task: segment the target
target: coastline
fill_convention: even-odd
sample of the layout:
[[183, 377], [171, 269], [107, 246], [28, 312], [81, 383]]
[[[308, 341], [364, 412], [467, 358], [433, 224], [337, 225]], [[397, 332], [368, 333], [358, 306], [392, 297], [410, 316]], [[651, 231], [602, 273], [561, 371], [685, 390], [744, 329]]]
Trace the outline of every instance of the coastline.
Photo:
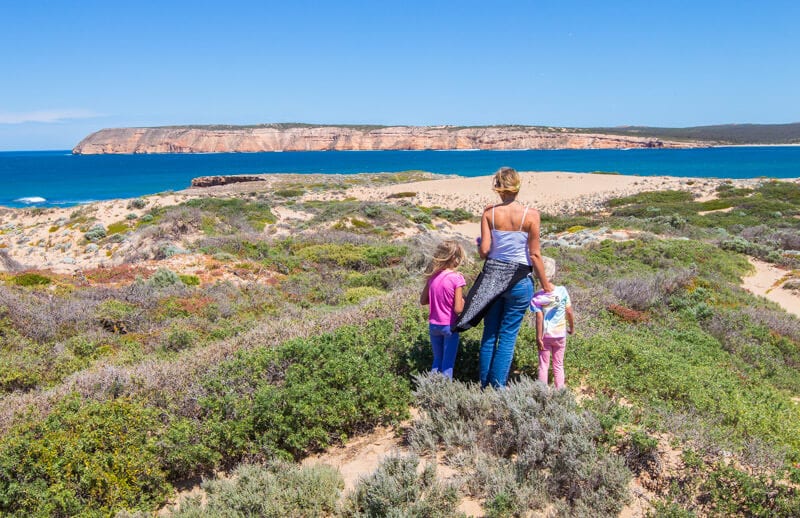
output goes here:
[[[289, 179], [297, 180], [297, 184], [358, 178], [352, 175], [259, 175], [264, 181], [229, 184], [221, 186], [197, 188], [145, 196], [143, 208], [132, 207], [131, 199], [116, 199], [63, 208], [0, 208], [0, 246], [6, 265], [0, 260], [0, 272], [15, 269], [44, 269], [63, 274], [74, 274], [83, 270], [118, 266], [149, 238], [135, 233], [135, 222], [152, 210], [180, 204], [198, 197], [251, 197], [267, 196]], [[558, 172], [523, 172], [519, 200], [547, 214], [558, 215], [604, 211], [607, 199], [648, 191], [671, 189], [691, 191], [698, 200], [711, 199], [718, 185], [729, 183], [736, 186], [751, 186], [762, 179], [730, 180], [708, 178], [656, 177]], [[465, 178], [428, 175], [409, 182], [380, 184], [381, 175], [367, 175], [367, 184], [318, 191], [310, 190], [290, 200], [271, 197], [268, 201], [278, 220], [264, 229], [264, 237], [285, 235], [297, 223], [307, 219], [308, 215], [293, 208], [298, 202], [344, 200], [349, 199], [465, 210], [478, 217], [484, 207], [496, 201], [490, 186], [491, 176]], [[443, 220], [436, 222], [439, 232], [472, 240], [479, 230], [476, 222], [449, 223]], [[87, 241], [83, 235], [94, 225], [100, 225], [119, 236], [114, 241], [98, 245]], [[173, 246], [187, 250], [197, 235], [185, 235]], [[424, 231], [411, 224], [397, 233], [396, 239]]]

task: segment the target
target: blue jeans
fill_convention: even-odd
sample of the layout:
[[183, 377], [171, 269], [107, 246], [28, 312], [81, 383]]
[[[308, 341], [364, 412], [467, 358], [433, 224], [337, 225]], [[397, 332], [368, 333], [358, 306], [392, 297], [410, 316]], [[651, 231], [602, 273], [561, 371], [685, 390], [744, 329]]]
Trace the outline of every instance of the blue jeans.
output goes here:
[[530, 277], [526, 277], [494, 301], [488, 309], [484, 317], [484, 327], [480, 351], [480, 379], [482, 388], [491, 385], [495, 387], [501, 387], [505, 386], [513, 357], [516, 340], [523, 319], [533, 294], [533, 284]]
[[433, 353], [433, 358], [432, 372], [440, 372], [447, 377], [452, 378], [455, 361], [457, 355], [459, 344], [459, 334], [451, 332], [451, 325], [440, 325], [430, 323], [429, 330]]

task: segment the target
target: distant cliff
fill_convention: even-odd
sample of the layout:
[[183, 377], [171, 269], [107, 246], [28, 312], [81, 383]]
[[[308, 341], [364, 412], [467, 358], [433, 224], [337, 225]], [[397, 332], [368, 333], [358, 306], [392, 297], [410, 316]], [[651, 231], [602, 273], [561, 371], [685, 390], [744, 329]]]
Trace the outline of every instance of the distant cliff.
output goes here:
[[698, 147], [705, 144], [665, 140], [643, 136], [633, 136], [560, 128], [521, 126], [456, 127], [450, 126], [317, 126], [301, 124], [270, 124], [255, 126], [192, 126], [104, 129], [87, 136], [72, 151], [77, 154], [199, 153], [228, 152], [363, 150], [447, 150], [470, 149], [493, 150], [533, 149], [597, 149]]

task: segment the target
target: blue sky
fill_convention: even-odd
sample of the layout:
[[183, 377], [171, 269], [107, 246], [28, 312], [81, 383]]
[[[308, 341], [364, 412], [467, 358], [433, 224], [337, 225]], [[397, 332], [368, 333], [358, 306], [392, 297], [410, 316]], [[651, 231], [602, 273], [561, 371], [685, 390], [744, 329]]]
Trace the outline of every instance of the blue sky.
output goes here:
[[86, 134], [104, 127], [223, 123], [240, 124], [275, 122], [398, 124], [524, 124], [585, 127], [628, 125], [687, 126], [723, 123], [800, 122], [800, 2], [784, 1], [488, 1], [260, 1], [45, 1], [15, 2], [3, 0], [0, 9], [0, 149], [70, 149]]

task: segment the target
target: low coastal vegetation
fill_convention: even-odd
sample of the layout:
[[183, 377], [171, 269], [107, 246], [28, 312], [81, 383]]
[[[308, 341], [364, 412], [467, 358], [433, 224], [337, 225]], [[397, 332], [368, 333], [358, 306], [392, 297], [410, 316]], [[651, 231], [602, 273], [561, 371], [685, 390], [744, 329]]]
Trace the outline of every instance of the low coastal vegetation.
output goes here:
[[[631, 499], [631, 483], [644, 495], [649, 516], [800, 516], [800, 322], [775, 305], [746, 293], [738, 284], [751, 268], [747, 254], [793, 269], [800, 246], [800, 187], [790, 183], [765, 181], [751, 189], [722, 186], [713, 200], [699, 202], [683, 191], [660, 191], [611, 200], [606, 213], [542, 217], [544, 234], [626, 229], [634, 239], [594, 241], [582, 247], [550, 246], [543, 251], [559, 264], [558, 283], [569, 287], [580, 323], [569, 345], [566, 364], [569, 390], [553, 391], [536, 382], [535, 330], [527, 323], [520, 333], [509, 391], [480, 391], [476, 385], [480, 328], [463, 334], [454, 383], [425, 374], [431, 362], [426, 319], [416, 300], [426, 259], [437, 242], [437, 223], [473, 218], [468, 212], [413, 205], [410, 195], [383, 202], [301, 200], [287, 192], [230, 198], [200, 198], [169, 207], [130, 206], [144, 211], [125, 233], [141, 244], [122, 266], [84, 272], [83, 278], [36, 271], [0, 276], [0, 513], [12, 516], [145, 516], [170, 503], [176, 488], [202, 477], [205, 497], [183, 501], [176, 516], [458, 516], [461, 499], [479, 502], [488, 517], [522, 516], [532, 512], [569, 516], [616, 516]], [[336, 469], [297, 462], [381, 425], [404, 426], [406, 450], [389, 457], [349, 492]], [[237, 274], [225, 280], [163, 267], [154, 271], [140, 267], [141, 261], [183, 256], [202, 255], [210, 271], [223, 265]], [[276, 232], [276, 199], [308, 217], [286, 232]], [[476, 277], [480, 263], [473, 261], [463, 269], [469, 282]], [[93, 226], [78, 210], [69, 225]], [[400, 239], [398, 229], [411, 226], [420, 232]], [[420, 414], [409, 421], [411, 406]]]

